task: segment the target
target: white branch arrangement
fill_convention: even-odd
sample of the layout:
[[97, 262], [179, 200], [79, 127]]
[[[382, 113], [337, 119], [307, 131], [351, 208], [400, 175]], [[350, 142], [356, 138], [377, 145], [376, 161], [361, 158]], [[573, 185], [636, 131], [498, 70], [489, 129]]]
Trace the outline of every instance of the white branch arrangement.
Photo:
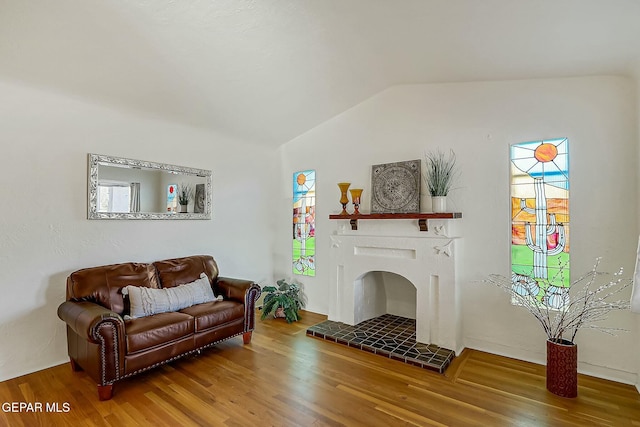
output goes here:
[[609, 301], [614, 297], [618, 297], [621, 292], [632, 284], [632, 279], [625, 279], [621, 277], [623, 269], [619, 270], [608, 283], [596, 285], [596, 277], [607, 274], [597, 271], [602, 258], [597, 258], [592, 270], [583, 275], [572, 283], [570, 289], [574, 289], [578, 285], [585, 283], [576, 293], [570, 294], [568, 303], [563, 305], [560, 309], [549, 308], [547, 304], [539, 300], [529, 287], [524, 287], [527, 291], [524, 296], [515, 291], [513, 280], [500, 275], [493, 274], [483, 281], [494, 284], [511, 295], [516, 304], [523, 306], [537, 319], [542, 326], [549, 340], [556, 342], [567, 340], [573, 343], [577, 333], [582, 328], [591, 328], [612, 335], [625, 329], [604, 327], [596, 323], [607, 319], [608, 314], [613, 310], [624, 310], [629, 308], [630, 300], [623, 300]]

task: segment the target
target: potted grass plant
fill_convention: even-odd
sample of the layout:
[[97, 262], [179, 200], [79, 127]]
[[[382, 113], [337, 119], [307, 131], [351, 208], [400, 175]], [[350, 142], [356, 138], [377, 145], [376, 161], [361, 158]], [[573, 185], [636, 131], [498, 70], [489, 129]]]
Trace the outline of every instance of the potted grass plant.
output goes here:
[[178, 188], [178, 194], [177, 192], [178, 202], [181, 207], [181, 213], [187, 213], [187, 206], [192, 198], [193, 196], [193, 188], [188, 184], [182, 183]]
[[431, 196], [433, 212], [446, 212], [446, 198], [459, 174], [457, 167], [455, 153], [451, 149], [448, 155], [438, 149], [425, 153], [425, 169], [424, 180]]
[[305, 297], [299, 285], [295, 283], [289, 283], [283, 279], [276, 281], [277, 286], [265, 286], [261, 289], [264, 295], [261, 318], [263, 320], [271, 315], [276, 318], [284, 318], [289, 323], [299, 320], [299, 310], [306, 305]]

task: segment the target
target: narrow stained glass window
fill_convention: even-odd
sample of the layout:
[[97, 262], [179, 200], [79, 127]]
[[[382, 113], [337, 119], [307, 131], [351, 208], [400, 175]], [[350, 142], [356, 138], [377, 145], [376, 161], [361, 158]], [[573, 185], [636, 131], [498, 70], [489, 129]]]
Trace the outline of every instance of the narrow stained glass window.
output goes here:
[[512, 145], [510, 150], [511, 168], [511, 201], [512, 235], [511, 258], [513, 290], [521, 295], [536, 298], [549, 308], [560, 308], [569, 303], [570, 270], [569, 265], [569, 159], [568, 140], [564, 138], [550, 140], [527, 142]]
[[315, 276], [315, 170], [308, 170], [304, 171], [293, 173], [293, 248], [292, 252], [293, 266], [293, 273], [296, 274], [310, 276]]
[[167, 187], [167, 212], [177, 212], [177, 196], [176, 198], [178, 188], [177, 184], [169, 184]]

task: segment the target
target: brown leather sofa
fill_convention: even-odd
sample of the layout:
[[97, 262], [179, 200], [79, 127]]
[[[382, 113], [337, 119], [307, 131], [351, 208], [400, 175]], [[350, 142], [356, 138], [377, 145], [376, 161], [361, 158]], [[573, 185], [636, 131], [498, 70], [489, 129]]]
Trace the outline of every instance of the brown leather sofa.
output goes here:
[[[251, 281], [219, 277], [217, 264], [211, 256], [199, 255], [149, 263], [124, 263], [83, 269], [72, 273], [67, 279], [66, 301], [59, 306], [58, 315], [67, 325], [68, 352], [73, 371], [84, 370], [96, 381], [100, 400], [109, 400], [113, 394], [113, 384], [120, 380], [171, 361], [241, 334], [246, 345], [250, 342], [255, 320], [255, 302], [260, 294], [260, 287]], [[123, 298], [122, 287], [129, 285], [157, 288], [170, 287], [192, 282], [203, 272], [207, 275], [216, 296], [222, 295], [224, 300], [199, 304], [177, 311], [156, 314], [146, 317], [125, 320], [128, 298]]]

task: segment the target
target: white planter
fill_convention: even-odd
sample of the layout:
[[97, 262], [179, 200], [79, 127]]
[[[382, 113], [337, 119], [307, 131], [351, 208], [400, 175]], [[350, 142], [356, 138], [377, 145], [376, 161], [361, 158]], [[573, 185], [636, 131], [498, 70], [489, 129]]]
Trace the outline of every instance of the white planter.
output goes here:
[[431, 201], [432, 199], [432, 211], [435, 213], [440, 213], [447, 212], [446, 207], [446, 196], [432, 196]]

